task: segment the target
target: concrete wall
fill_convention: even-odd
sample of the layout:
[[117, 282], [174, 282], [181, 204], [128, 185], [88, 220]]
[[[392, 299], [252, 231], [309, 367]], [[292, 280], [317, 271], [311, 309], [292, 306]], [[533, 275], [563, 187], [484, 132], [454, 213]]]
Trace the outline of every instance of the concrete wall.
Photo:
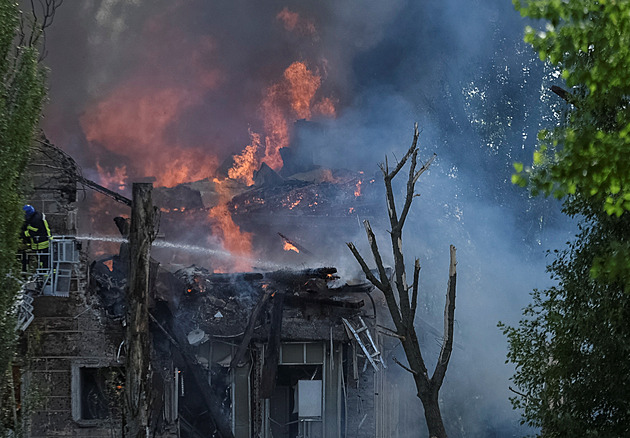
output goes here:
[[[105, 317], [97, 298], [86, 293], [87, 277], [87, 260], [85, 254], [81, 254], [81, 262], [72, 275], [69, 297], [35, 296], [33, 304], [33, 321], [21, 338], [21, 351], [17, 361], [22, 370], [22, 410], [28, 437], [120, 437], [120, 417], [102, 421], [77, 422], [77, 403], [80, 383], [77, 373], [81, 367], [117, 366], [118, 349], [123, 338], [122, 325]], [[22, 180], [23, 199], [45, 214], [53, 235], [75, 235], [77, 227], [76, 184], [75, 179], [76, 165], [73, 160], [59, 149], [38, 141], [33, 148], [32, 155]]]
[[52, 145], [48, 145], [43, 141], [34, 143], [31, 153], [31, 157], [21, 181], [21, 186], [24, 202], [32, 205], [39, 211], [45, 214], [53, 235], [75, 235], [77, 230], [76, 182], [74, 176], [77, 170], [77, 165], [70, 157]]
[[25, 364], [25, 376], [24, 399], [34, 398], [35, 406], [30, 417], [29, 437], [111, 437], [120, 436], [120, 418], [115, 418], [90, 424], [73, 421], [73, 397], [78, 397], [78, 388], [72, 384], [72, 366], [115, 366], [118, 348], [123, 338], [123, 332], [120, 323], [112, 322], [102, 316], [99, 310], [89, 305], [77, 290], [71, 291], [70, 298], [47, 296], [37, 297], [34, 302], [34, 320], [27, 332], [29, 354]]

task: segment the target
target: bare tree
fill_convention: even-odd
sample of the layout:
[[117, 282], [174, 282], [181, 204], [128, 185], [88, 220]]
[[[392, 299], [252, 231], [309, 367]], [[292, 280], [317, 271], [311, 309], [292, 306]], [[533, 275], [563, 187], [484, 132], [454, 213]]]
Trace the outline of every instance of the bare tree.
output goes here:
[[17, 46], [38, 47], [40, 55], [38, 60], [41, 61], [47, 56], [46, 41], [46, 29], [52, 25], [54, 20], [57, 9], [63, 4], [64, 0], [30, 0], [30, 13], [23, 13], [20, 20], [19, 39]]
[[[420, 262], [415, 259], [413, 281], [411, 288], [407, 283], [402, 245], [402, 233], [415, 193], [415, 185], [422, 173], [426, 171], [435, 158], [435, 154], [418, 169], [418, 143], [419, 133], [417, 123], [414, 127], [414, 135], [412, 145], [404, 156], [390, 172], [386, 156], [385, 163], [379, 166], [384, 177], [388, 210], [391, 228], [390, 232], [394, 263], [394, 286], [388, 277], [373, 231], [368, 220], [364, 221], [367, 237], [376, 265], [378, 277], [371, 270], [353, 243], [347, 243], [369, 281], [384, 294], [395, 328], [395, 332], [400, 339], [405, 352], [409, 367], [397, 362], [402, 367], [412, 374], [417, 390], [417, 394], [423, 405], [430, 438], [443, 438], [447, 437], [440, 411], [438, 395], [445, 376], [452, 350], [453, 340], [456, 280], [456, 248], [450, 245], [450, 259], [449, 274], [444, 315], [444, 334], [440, 353], [433, 374], [430, 376], [424, 361], [414, 325], [417, 303]], [[400, 216], [397, 212], [392, 185], [392, 181], [409, 160], [410, 163], [405, 198]]]

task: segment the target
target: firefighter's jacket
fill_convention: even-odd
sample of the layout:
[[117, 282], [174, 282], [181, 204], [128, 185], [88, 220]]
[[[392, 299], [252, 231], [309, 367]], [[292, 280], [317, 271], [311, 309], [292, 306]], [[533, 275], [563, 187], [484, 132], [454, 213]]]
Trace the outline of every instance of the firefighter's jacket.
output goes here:
[[49, 248], [50, 245], [51, 235], [50, 229], [44, 215], [37, 211], [29, 218], [25, 220], [22, 229], [22, 238], [25, 243], [30, 246], [32, 250], [41, 250]]

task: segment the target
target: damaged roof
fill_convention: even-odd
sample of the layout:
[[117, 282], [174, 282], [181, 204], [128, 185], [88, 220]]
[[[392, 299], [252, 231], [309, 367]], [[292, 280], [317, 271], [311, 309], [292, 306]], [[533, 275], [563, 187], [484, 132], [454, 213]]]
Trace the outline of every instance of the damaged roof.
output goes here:
[[[282, 312], [281, 337], [283, 341], [343, 340], [348, 340], [342, 321], [357, 315], [371, 315], [373, 311], [370, 293], [374, 287], [368, 283], [349, 284], [338, 278], [336, 268], [328, 267], [293, 270], [288, 269], [266, 272], [228, 273], [211, 273], [207, 269], [193, 265], [188, 267], [166, 269], [155, 262], [152, 269], [152, 295], [154, 302], [161, 302], [167, 305], [175, 323], [186, 333], [201, 329], [208, 337], [237, 339], [242, 337], [248, 328], [253, 323], [252, 339], [264, 341], [269, 337], [271, 309], [281, 300]], [[110, 317], [119, 318], [124, 315], [124, 294], [126, 275], [122, 270], [124, 265], [114, 256], [114, 263], [108, 263], [110, 258], [95, 262], [91, 270], [91, 285], [102, 301]]]

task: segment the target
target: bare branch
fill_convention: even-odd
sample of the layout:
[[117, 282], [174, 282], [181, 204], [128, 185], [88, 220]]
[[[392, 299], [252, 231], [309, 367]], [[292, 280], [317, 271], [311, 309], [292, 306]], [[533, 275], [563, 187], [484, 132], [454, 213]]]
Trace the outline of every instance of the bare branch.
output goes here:
[[[395, 211], [391, 213], [390, 220], [392, 224], [392, 228], [390, 236], [394, 261], [395, 280], [396, 288], [398, 295], [401, 314], [403, 320], [403, 324], [408, 328], [413, 326], [413, 318], [411, 314], [408, 290], [405, 271], [404, 256], [402, 250], [402, 228], [398, 226], [397, 220], [395, 218]], [[391, 183], [387, 187], [387, 194], [393, 207], [393, 192], [391, 188]]]
[[[368, 220], [364, 220], [363, 222], [366, 232], [370, 246], [371, 250], [373, 254], [377, 269], [379, 273], [381, 285], [389, 285], [389, 281], [377, 244], [375, 235]], [[382, 290], [384, 289], [378, 288]]]
[[393, 231], [398, 228], [398, 224], [399, 222], [396, 209], [395, 198], [393, 192], [392, 181], [385, 176], [384, 178], [384, 182], [386, 190], [386, 197], [388, 212], [388, 216], [390, 220], [390, 224]]
[[352, 242], [345, 243], [356, 258], [368, 280], [376, 287], [381, 291], [385, 288], [381, 282], [376, 278], [367, 265], [365, 261], [360, 254]]
[[377, 279], [371, 271], [353, 243], [347, 243], [347, 245], [361, 266], [364, 273], [370, 282], [376, 287], [383, 292], [393, 321], [398, 330], [403, 326], [402, 325], [400, 312], [393, 293], [389, 280], [382, 282]]
[[432, 383], [438, 388], [442, 385], [452, 350], [453, 343], [454, 323], [455, 300], [456, 288], [456, 248], [450, 244], [450, 257], [449, 274], [444, 315], [444, 337], [441, 350], [432, 379]]
[[[23, 13], [20, 18], [18, 47], [25, 44], [29, 47], [33, 47], [38, 46], [40, 55], [39, 59], [40, 63], [47, 55], [46, 44], [46, 29], [52, 25], [58, 8], [63, 4], [64, 0], [30, 0], [30, 14], [24, 15]], [[28, 24], [25, 26], [25, 21]]]
[[402, 368], [411, 373], [417, 376], [418, 374], [417, 372], [411, 369], [404, 365], [395, 358], [397, 357], [392, 357], [392, 360]]
[[403, 207], [397, 226], [398, 228], [402, 229], [403, 226], [413, 200], [415, 189], [415, 185], [416, 181], [414, 178], [415, 170], [417, 163], [417, 156], [419, 150], [415, 149], [412, 154], [411, 158], [411, 162], [409, 170], [409, 174], [407, 182], [407, 190], [405, 200]]
[[528, 399], [529, 398], [527, 394], [522, 393], [514, 389], [510, 386], [508, 386], [508, 389], [512, 392], [526, 399]]
[[414, 276], [412, 288], [411, 309], [411, 313], [415, 320], [415, 316], [417, 305], [417, 297], [419, 285], [419, 275], [421, 267], [420, 264], [419, 259], [415, 259], [414, 270]]
[[407, 161], [413, 152], [417, 147], [417, 143], [419, 136], [418, 124], [416, 122], [414, 125], [414, 136], [412, 144], [406, 154], [392, 171], [387, 173], [386, 178], [390, 180], [394, 178], [399, 171], [400, 171]]
[[404, 332], [403, 327], [408, 325], [409, 304], [407, 299], [404, 309], [399, 307], [399, 305], [396, 301], [393, 290], [382, 260], [374, 233], [369, 222], [365, 219], [364, 224], [368, 240], [376, 265], [380, 280], [377, 280], [356, 248], [352, 243], [348, 243], [347, 245], [361, 266], [363, 271], [368, 279], [380, 290], [384, 293], [393, 321], [399, 332]]
[[[386, 190], [386, 196], [392, 232], [395, 228], [402, 228], [405, 218], [409, 210], [413, 196], [414, 189], [412, 181], [416, 166], [418, 149], [417, 145], [419, 134], [417, 122], [414, 126], [414, 138], [411, 146], [392, 172], [384, 172], [384, 179]], [[392, 184], [393, 179], [406, 163], [411, 156], [411, 163], [407, 187], [407, 194], [400, 219], [398, 218], [395, 205]]]
[[573, 105], [577, 107], [577, 98], [571, 93], [558, 86], [554, 85], [549, 89], [568, 103]]
[[414, 184], [416, 183], [418, 179], [430, 166], [437, 156], [438, 155], [434, 153], [430, 159], [425, 163], [423, 165], [414, 176]]
[[389, 336], [395, 337], [404, 341], [406, 339], [405, 336], [400, 335], [394, 330], [376, 323], [376, 326], [386, 331], [381, 331], [382, 334]]

